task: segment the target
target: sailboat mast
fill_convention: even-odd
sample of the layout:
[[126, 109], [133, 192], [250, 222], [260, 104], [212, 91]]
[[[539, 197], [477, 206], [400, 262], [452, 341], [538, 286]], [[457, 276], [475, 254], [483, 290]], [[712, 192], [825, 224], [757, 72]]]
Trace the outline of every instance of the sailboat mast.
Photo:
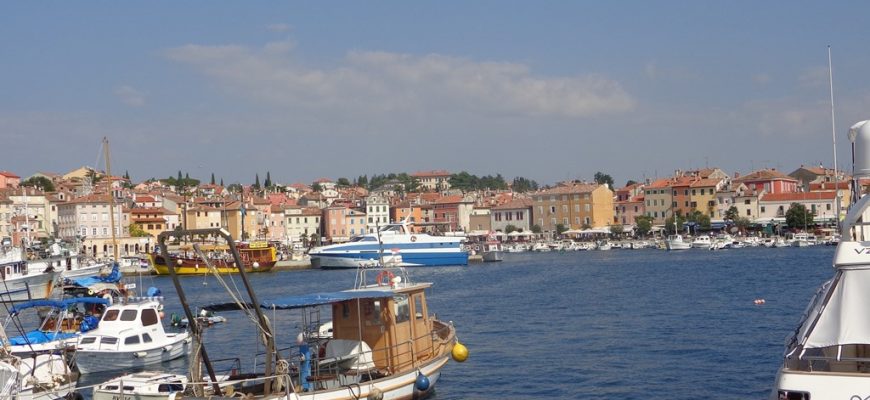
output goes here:
[[831, 108], [832, 135], [833, 145], [833, 170], [835, 186], [836, 200], [836, 219], [837, 229], [839, 232], [840, 217], [842, 205], [841, 204], [841, 199], [839, 187], [839, 180], [837, 166], [837, 155], [836, 136], [835, 115], [834, 100], [833, 85], [832, 68], [831, 45], [827, 46], [828, 53], [829, 77]]
[[108, 138], [104, 136], [103, 140], [104, 150], [104, 154], [106, 162], [107, 187], [107, 192], [109, 205], [110, 227], [112, 238], [114, 260], [118, 260], [119, 256], [119, 252], [115, 230], [114, 205], [114, 197], [112, 191], [112, 177], [110, 167], [109, 145]]

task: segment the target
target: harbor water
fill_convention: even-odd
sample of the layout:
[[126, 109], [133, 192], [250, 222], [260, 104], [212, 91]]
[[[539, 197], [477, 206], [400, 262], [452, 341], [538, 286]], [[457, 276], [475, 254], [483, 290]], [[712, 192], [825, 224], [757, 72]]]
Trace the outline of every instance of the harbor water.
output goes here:
[[[697, 250], [670, 252], [653, 249], [540, 253], [508, 253], [501, 263], [478, 263], [463, 267], [427, 267], [408, 270], [415, 280], [435, 283], [428, 297], [429, 309], [441, 319], [455, 322], [460, 341], [468, 347], [470, 355], [466, 363], [449, 362], [438, 382], [434, 399], [529, 399], [552, 398], [577, 399], [766, 399], [781, 359], [785, 337], [796, 328], [801, 313], [819, 284], [831, 277], [834, 247], [816, 246], [803, 248], [750, 248], [715, 251]], [[287, 295], [347, 289], [354, 283], [354, 270], [301, 270], [248, 275], [261, 301]], [[252, 324], [240, 312], [224, 312], [229, 321], [206, 329], [205, 340], [210, 358], [239, 357], [245, 369], [258, 349]], [[211, 277], [183, 277], [182, 282], [192, 306], [230, 301], [223, 293], [223, 285], [242, 287], [237, 276], [222, 283]], [[291, 346], [300, 328], [298, 311], [268, 311], [269, 317], [277, 327], [279, 344]], [[160, 287], [166, 296], [166, 315], [182, 313], [171, 280], [166, 277], [144, 277], [139, 285]], [[95, 384], [120, 374], [84, 375], [79, 385]], [[186, 361], [178, 360], [161, 367], [184, 373]], [[755, 299], [766, 300], [757, 306]]]

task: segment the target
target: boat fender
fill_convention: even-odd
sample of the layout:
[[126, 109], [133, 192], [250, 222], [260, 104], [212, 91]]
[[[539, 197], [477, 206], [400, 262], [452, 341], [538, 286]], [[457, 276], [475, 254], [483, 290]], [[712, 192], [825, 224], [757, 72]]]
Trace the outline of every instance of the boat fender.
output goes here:
[[76, 391], [69, 393], [65, 396], [63, 397], [67, 400], [84, 400], [84, 398], [82, 394], [77, 391]]
[[458, 340], [453, 347], [451, 353], [453, 359], [458, 362], [465, 362], [468, 356], [468, 351], [467, 347], [461, 344]]
[[170, 351], [172, 348], [172, 346], [171, 345], [167, 345], [163, 347], [163, 351], [166, 352]]
[[428, 390], [430, 386], [430, 382], [428, 378], [424, 374], [420, 372], [415, 381], [415, 386], [419, 391], [424, 392]]
[[144, 358], [147, 354], [147, 352], [143, 351], [139, 351], [141, 352], [137, 352], [133, 353], [134, 358]]
[[370, 390], [368, 397], [367, 395], [367, 400], [383, 400], [383, 392], [378, 388], [373, 386]]
[[410, 238], [411, 242], [416, 242], [417, 239], [416, 236], [412, 235]]
[[376, 277], [376, 281], [378, 286], [390, 286], [395, 275], [389, 271], [380, 271]]

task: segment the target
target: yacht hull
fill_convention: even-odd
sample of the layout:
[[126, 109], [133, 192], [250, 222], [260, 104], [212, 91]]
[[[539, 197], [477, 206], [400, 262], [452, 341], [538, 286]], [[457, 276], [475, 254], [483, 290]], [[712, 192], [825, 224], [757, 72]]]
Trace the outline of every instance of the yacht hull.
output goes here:
[[[779, 396], [780, 391], [791, 393], [796, 396], [800, 393], [808, 394], [806, 398], [815, 400], [850, 399], [863, 399], [870, 396], [870, 376], [864, 373], [809, 372], [805, 371], [798, 371], [782, 368], [777, 375], [775, 385], [768, 399], [773, 400], [784, 398]], [[799, 397], [786, 397], [790, 398], [799, 398]]]

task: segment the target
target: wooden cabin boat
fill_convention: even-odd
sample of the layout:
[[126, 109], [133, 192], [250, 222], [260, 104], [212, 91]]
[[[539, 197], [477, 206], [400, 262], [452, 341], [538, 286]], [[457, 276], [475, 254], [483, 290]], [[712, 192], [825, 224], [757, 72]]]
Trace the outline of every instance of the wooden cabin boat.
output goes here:
[[[240, 243], [237, 247], [242, 264], [247, 272], [268, 272], [274, 267], [278, 260], [276, 247], [266, 242], [252, 242], [248, 243]], [[201, 275], [211, 273], [205, 261], [191, 248], [185, 248], [180, 253], [168, 255], [178, 275]], [[217, 245], [201, 247], [203, 254], [208, 258], [208, 262], [221, 274], [238, 273], [238, 269], [227, 246]], [[148, 256], [157, 275], [166, 275], [170, 273], [163, 255], [155, 251]]]

